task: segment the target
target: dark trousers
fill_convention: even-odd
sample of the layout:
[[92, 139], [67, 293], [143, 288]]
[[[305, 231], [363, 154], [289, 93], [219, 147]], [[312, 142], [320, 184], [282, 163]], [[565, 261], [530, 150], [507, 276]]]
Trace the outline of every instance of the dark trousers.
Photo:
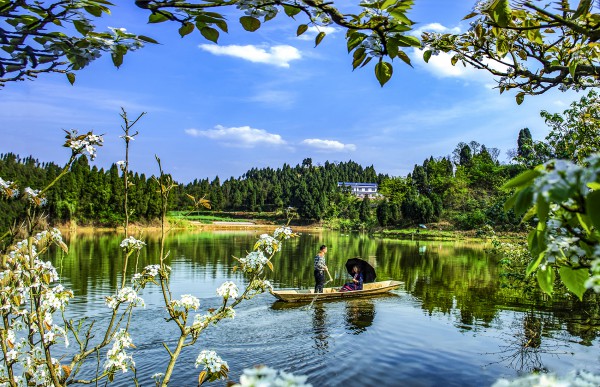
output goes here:
[[315, 281], [315, 285], [314, 292], [317, 293], [323, 293], [323, 288], [325, 281], [324, 271], [322, 270], [316, 270], [315, 268], [314, 273]]

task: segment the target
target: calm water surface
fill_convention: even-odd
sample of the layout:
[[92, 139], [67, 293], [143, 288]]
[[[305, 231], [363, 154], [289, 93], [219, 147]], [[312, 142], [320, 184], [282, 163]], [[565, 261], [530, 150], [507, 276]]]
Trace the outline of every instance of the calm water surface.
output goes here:
[[[184, 351], [172, 382], [172, 386], [195, 386], [200, 369], [192, 367], [201, 349], [213, 349], [230, 364], [230, 378], [237, 381], [243, 369], [259, 364], [307, 376], [314, 386], [370, 385], [389, 386], [486, 386], [501, 377], [513, 377], [537, 368], [563, 374], [575, 368], [600, 373], [600, 341], [598, 337], [598, 306], [581, 310], [577, 303], [528, 305], [501, 289], [498, 282], [499, 271], [495, 261], [485, 255], [482, 246], [462, 243], [397, 241], [331, 232], [307, 233], [286, 243], [274, 260], [272, 282], [276, 288], [309, 288], [313, 286], [312, 261], [320, 243], [330, 246], [327, 261], [336, 286], [341, 286], [348, 278], [343, 264], [349, 257], [361, 257], [377, 268], [378, 280], [397, 279], [407, 283], [404, 287], [387, 295], [370, 298], [297, 305], [277, 302], [267, 293], [241, 304], [234, 320], [225, 321], [204, 331], [197, 345]], [[200, 314], [220, 303], [214, 289], [228, 279], [243, 287], [245, 278], [232, 270], [236, 263], [232, 256], [244, 256], [251, 250], [260, 232], [193, 232], [170, 235], [167, 243], [168, 263], [173, 269], [171, 287], [175, 298], [182, 294], [192, 294], [202, 298]], [[70, 236], [70, 255], [54, 258], [66, 284], [77, 294], [70, 310], [74, 317], [92, 316], [101, 323], [110, 310], [104, 306], [104, 296], [114, 293], [121, 281], [120, 237], [112, 234]], [[167, 324], [158, 287], [149, 286], [143, 292], [147, 307], [135, 311], [131, 333], [136, 346], [133, 353], [141, 386], [153, 385], [150, 375], [165, 370], [168, 356], [161, 343], [175, 345], [173, 324]], [[139, 268], [156, 263], [159, 255], [158, 237], [146, 234], [147, 246], [140, 257]], [[131, 373], [118, 374], [116, 386], [132, 386]], [[534, 343], [529, 350], [523, 350], [523, 341]]]

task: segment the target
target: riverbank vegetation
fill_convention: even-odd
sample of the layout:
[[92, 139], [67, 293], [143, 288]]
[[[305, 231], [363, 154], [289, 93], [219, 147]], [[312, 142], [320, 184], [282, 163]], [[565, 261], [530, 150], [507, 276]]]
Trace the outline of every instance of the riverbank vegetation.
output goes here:
[[[430, 225], [434, 230], [474, 230], [481, 235], [487, 228], [504, 232], [524, 231], [527, 225], [512, 210], [506, 211], [504, 205], [514, 189], [503, 186], [518, 174], [550, 159], [557, 158], [579, 162], [600, 149], [600, 138], [591, 132], [600, 122], [596, 92], [592, 91], [562, 113], [541, 112], [549, 127], [549, 133], [544, 140], [534, 140], [528, 128], [522, 128], [516, 141], [509, 163], [500, 162], [498, 149], [474, 142], [460, 142], [448, 156], [427, 157], [406, 176], [394, 176], [378, 173], [373, 166], [362, 166], [353, 161], [316, 164], [309, 158], [294, 166], [285, 164], [279, 168], [252, 168], [238, 178], [231, 177], [223, 181], [217, 176], [213, 179], [199, 178], [187, 183], [177, 182], [168, 203], [169, 216], [174, 220], [199, 222], [251, 220], [261, 223], [281, 223], [293, 213], [297, 224], [316, 224], [334, 229], [353, 230], [413, 229], [420, 224]], [[68, 175], [48, 191], [47, 221], [53, 224], [70, 224], [116, 227], [124, 222], [124, 181], [117, 161], [106, 170], [90, 164], [85, 156], [75, 160]], [[128, 212], [131, 221], [150, 225], [159, 218], [161, 207], [156, 178], [132, 171], [128, 173]], [[21, 157], [11, 153], [0, 155], [0, 175], [21, 185], [42, 186], [53, 180], [61, 169], [56, 163], [39, 163], [33, 156]], [[379, 184], [379, 195], [374, 198], [361, 198], [338, 186], [338, 182], [367, 182]], [[13, 205], [1, 204], [0, 225], [6, 227], [20, 209]], [[210, 202], [210, 208], [195, 209], [189, 197], [204, 198]]]

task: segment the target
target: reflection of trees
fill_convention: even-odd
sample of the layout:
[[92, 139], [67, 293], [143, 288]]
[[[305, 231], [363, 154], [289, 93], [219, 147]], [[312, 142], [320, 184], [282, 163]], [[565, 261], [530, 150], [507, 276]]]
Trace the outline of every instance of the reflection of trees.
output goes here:
[[[498, 278], [499, 272], [495, 260], [485, 255], [481, 246], [449, 242], [418, 242], [377, 239], [361, 234], [344, 235], [325, 231], [320, 233], [305, 233], [299, 238], [288, 241], [273, 260], [274, 270], [270, 276], [275, 287], [311, 288], [313, 284], [313, 259], [319, 244], [330, 245], [327, 261], [333, 277], [339, 279], [331, 285], [340, 286], [348, 276], [344, 264], [349, 257], [360, 257], [369, 261], [376, 269], [379, 280], [394, 279], [404, 281], [406, 290], [420, 300], [422, 309], [429, 313], [442, 313], [455, 315], [455, 325], [461, 329], [469, 329], [478, 324], [488, 325], [500, 309], [507, 307], [522, 308], [526, 298], [517, 290], [500, 288]], [[167, 264], [183, 264], [187, 274], [200, 281], [222, 277], [244, 280], [233, 268], [238, 263], [232, 256], [245, 256], [252, 247], [261, 231], [211, 232], [191, 232], [176, 232], [168, 236], [165, 247], [170, 251]], [[119, 245], [124, 236], [113, 233], [75, 234], [67, 238], [70, 253], [62, 258], [58, 252], [53, 261], [77, 296], [84, 296], [102, 289], [116, 289], [120, 281], [123, 254]], [[536, 303], [536, 309], [543, 305], [559, 319], [556, 330], [567, 329], [571, 334], [581, 337], [582, 344], [591, 344], [600, 334], [600, 297], [587, 293], [587, 302], [582, 303], [576, 300], [556, 301], [557, 295], [553, 300], [531, 299], [526, 302]], [[142, 249], [137, 271], [149, 264], [156, 264], [159, 256], [159, 242], [157, 234], [147, 233], [141, 236], [148, 246]], [[132, 266], [127, 275], [132, 275], [136, 270]]]
[[545, 316], [531, 312], [524, 313], [522, 317], [515, 320], [512, 325], [512, 332], [506, 334], [505, 344], [500, 346], [500, 351], [496, 353], [499, 357], [499, 362], [507, 363], [510, 366], [519, 371], [534, 372], [546, 371], [541, 358], [542, 354], [550, 354], [556, 356], [565, 352], [559, 352], [559, 348], [563, 346], [559, 341], [549, 335], [548, 328], [555, 324], [551, 317]]
[[365, 331], [367, 327], [372, 325], [375, 315], [375, 306], [372, 300], [367, 299], [347, 300], [345, 313], [346, 321], [346, 327], [348, 331], [354, 334], [359, 334]]
[[328, 340], [329, 336], [328, 332], [326, 328], [326, 324], [327, 316], [325, 310], [322, 303], [318, 303], [314, 305], [313, 312], [313, 338], [315, 342], [315, 346], [319, 353], [321, 354], [325, 353], [329, 351], [329, 344]]
[[407, 291], [422, 301], [422, 308], [430, 314], [436, 312], [447, 314], [457, 310], [460, 314], [457, 324], [461, 326], [470, 326], [478, 320], [488, 324], [496, 317], [496, 295], [498, 287], [496, 264], [492, 259], [485, 256], [481, 246], [458, 246], [452, 243], [438, 242], [404, 242], [378, 245], [377, 257], [387, 257], [386, 261], [393, 278], [405, 281]]
[[574, 298], [565, 301], [553, 303], [552, 311], [559, 321], [565, 321], [566, 329], [570, 334], [581, 338], [580, 344], [584, 345], [591, 346], [594, 340], [600, 336], [600, 295], [592, 292], [587, 292], [584, 297], [583, 303]]

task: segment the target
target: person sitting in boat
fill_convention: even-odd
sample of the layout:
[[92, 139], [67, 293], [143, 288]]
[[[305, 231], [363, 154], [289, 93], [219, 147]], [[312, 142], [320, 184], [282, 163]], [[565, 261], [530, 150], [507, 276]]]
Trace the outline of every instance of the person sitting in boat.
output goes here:
[[363, 286], [363, 275], [358, 265], [353, 266], [353, 270], [354, 276], [353, 274], [352, 282], [347, 283], [339, 290], [342, 292], [349, 291], [362, 290]]

